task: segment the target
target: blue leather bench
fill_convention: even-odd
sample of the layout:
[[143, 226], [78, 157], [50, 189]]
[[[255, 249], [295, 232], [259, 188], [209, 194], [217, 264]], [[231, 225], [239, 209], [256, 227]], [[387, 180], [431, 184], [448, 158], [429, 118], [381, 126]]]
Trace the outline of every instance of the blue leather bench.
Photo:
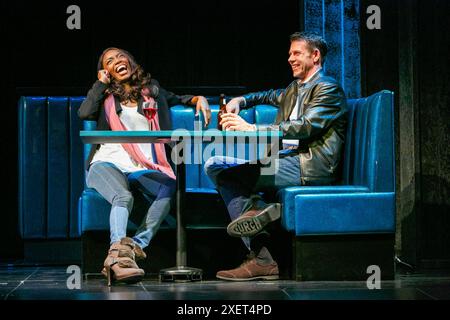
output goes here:
[[[279, 192], [278, 196], [283, 205], [281, 226], [292, 234], [293, 254], [293, 277], [300, 280], [350, 278], [364, 279], [368, 261], [382, 267], [384, 279], [393, 276], [393, 241], [395, 229], [395, 181], [393, 107], [393, 94], [388, 91], [382, 91], [366, 98], [348, 100], [349, 122], [343, 165], [343, 179], [339, 184], [331, 186], [300, 186], [287, 188]], [[85, 121], [83, 125], [77, 118], [76, 111], [83, 97], [22, 97], [19, 103], [20, 165], [20, 232], [24, 239], [78, 238], [88, 232], [107, 231], [110, 206], [97, 192], [84, 186], [84, 160], [91, 146], [80, 143], [79, 132], [82, 126], [86, 130], [95, 129], [95, 122]], [[202, 164], [188, 164], [186, 168], [187, 180], [187, 194], [202, 200], [188, 202], [186, 222], [188, 229], [224, 229], [229, 221], [226, 213], [211, 182], [204, 173]], [[276, 107], [265, 105], [261, 105], [240, 112], [248, 122], [260, 124], [273, 122], [276, 115]], [[170, 109], [174, 128], [194, 129], [194, 112], [191, 107], [175, 106]], [[216, 127], [218, 106], [212, 104], [212, 128]], [[162, 228], [174, 228], [175, 224], [173, 217], [169, 216]], [[192, 156], [205, 148], [206, 144], [200, 147], [192, 145]], [[129, 222], [129, 231], [136, 230], [136, 224]], [[148, 202], [141, 198], [137, 205], [140, 210], [139, 203], [148, 206]], [[290, 254], [290, 245], [286, 250], [286, 254]], [[338, 274], [329, 270], [341, 270]], [[354, 261], [359, 256], [361, 261]]]
[[22, 97], [19, 102], [19, 232], [23, 239], [74, 239], [80, 237], [80, 222], [78, 212], [78, 199], [83, 189], [83, 150], [79, 135], [82, 125], [77, 115], [77, 111], [84, 97]]
[[365, 98], [348, 100], [348, 124], [345, 149], [343, 157], [343, 169], [342, 180], [339, 184], [331, 186], [305, 186], [291, 187], [280, 191], [279, 197], [283, 205], [282, 226], [294, 234], [293, 276], [298, 280], [327, 280], [350, 279], [364, 280], [368, 278], [367, 268], [372, 264], [380, 267], [382, 279], [392, 279], [394, 274], [395, 196], [394, 104], [392, 91], [382, 91]]
[[287, 188], [281, 191], [281, 198], [284, 203], [282, 221], [284, 227], [298, 235], [349, 234], [372, 233], [395, 233], [395, 168], [393, 111], [393, 96], [391, 92], [383, 91], [367, 98], [348, 100], [348, 125], [343, 163], [343, 178], [340, 184], [332, 186], [303, 186]]

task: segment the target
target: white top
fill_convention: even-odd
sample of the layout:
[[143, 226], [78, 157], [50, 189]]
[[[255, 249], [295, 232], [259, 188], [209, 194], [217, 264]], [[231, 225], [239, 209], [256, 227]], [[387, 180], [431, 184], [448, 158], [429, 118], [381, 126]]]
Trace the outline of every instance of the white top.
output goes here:
[[[296, 120], [298, 119], [298, 115], [299, 103], [300, 95], [298, 95], [297, 98], [296, 104], [290, 115], [289, 120]], [[299, 141], [295, 139], [283, 139], [283, 147], [296, 146], [298, 146], [299, 142], [298, 144]], [[310, 81], [313, 76], [322, 69], [320, 68], [304, 81], [303, 82], [301, 81], [297, 82], [300, 84], [304, 84]]]
[[[120, 143], [108, 143], [104, 144], [101, 144], [99, 148], [96, 152], [91, 162], [91, 164], [97, 161], [101, 161], [113, 163], [115, 165], [123, 172], [133, 172], [147, 169], [133, 161], [129, 155]], [[127, 107], [121, 104], [122, 110], [119, 116], [120, 120], [129, 131], [146, 131], [150, 130], [149, 123], [145, 117], [137, 112], [137, 107]], [[138, 144], [145, 157], [151, 162], [153, 163], [152, 144], [148, 143]]]

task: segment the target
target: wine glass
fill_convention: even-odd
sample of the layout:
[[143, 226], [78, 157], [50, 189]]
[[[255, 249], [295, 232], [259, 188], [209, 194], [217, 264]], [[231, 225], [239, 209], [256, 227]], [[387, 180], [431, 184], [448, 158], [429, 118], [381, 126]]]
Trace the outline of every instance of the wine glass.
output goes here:
[[144, 102], [143, 106], [143, 110], [142, 108], [145, 117], [150, 121], [154, 119], [158, 109], [157, 103]]

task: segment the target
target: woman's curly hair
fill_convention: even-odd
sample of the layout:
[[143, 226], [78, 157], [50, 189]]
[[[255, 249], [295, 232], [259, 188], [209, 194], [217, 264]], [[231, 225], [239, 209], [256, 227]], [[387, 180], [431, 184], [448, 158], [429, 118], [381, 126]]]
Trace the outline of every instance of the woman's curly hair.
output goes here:
[[123, 84], [112, 78], [108, 88], [106, 92], [118, 97], [121, 102], [138, 101], [141, 96], [141, 90], [145, 87], [150, 84], [151, 79], [151, 75], [145, 72], [141, 66], [137, 64], [135, 59], [128, 51], [113, 47], [111, 47], [104, 50], [99, 59], [97, 67], [97, 71], [103, 69], [103, 58], [106, 53], [111, 50], [118, 50], [127, 56], [130, 64], [131, 70], [131, 75], [127, 82], [131, 86], [131, 90], [127, 92]]

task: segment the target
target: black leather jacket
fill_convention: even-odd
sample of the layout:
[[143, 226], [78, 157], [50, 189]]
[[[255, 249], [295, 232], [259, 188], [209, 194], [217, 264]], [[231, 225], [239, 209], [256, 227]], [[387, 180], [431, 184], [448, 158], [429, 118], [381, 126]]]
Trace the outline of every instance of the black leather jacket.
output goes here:
[[[327, 184], [335, 182], [339, 178], [340, 168], [339, 164], [344, 145], [347, 121], [346, 100], [345, 93], [335, 79], [325, 76], [322, 71], [318, 71], [311, 80], [299, 88], [298, 82], [294, 81], [285, 89], [271, 90], [262, 92], [250, 93], [243, 96], [246, 100], [246, 107], [250, 107], [256, 104], [270, 104], [279, 108], [275, 123], [267, 128], [282, 131], [284, 139], [299, 139], [299, 146], [296, 150], [300, 159], [301, 175], [301, 184]], [[297, 120], [288, 120], [299, 96], [300, 96], [299, 114]]]

